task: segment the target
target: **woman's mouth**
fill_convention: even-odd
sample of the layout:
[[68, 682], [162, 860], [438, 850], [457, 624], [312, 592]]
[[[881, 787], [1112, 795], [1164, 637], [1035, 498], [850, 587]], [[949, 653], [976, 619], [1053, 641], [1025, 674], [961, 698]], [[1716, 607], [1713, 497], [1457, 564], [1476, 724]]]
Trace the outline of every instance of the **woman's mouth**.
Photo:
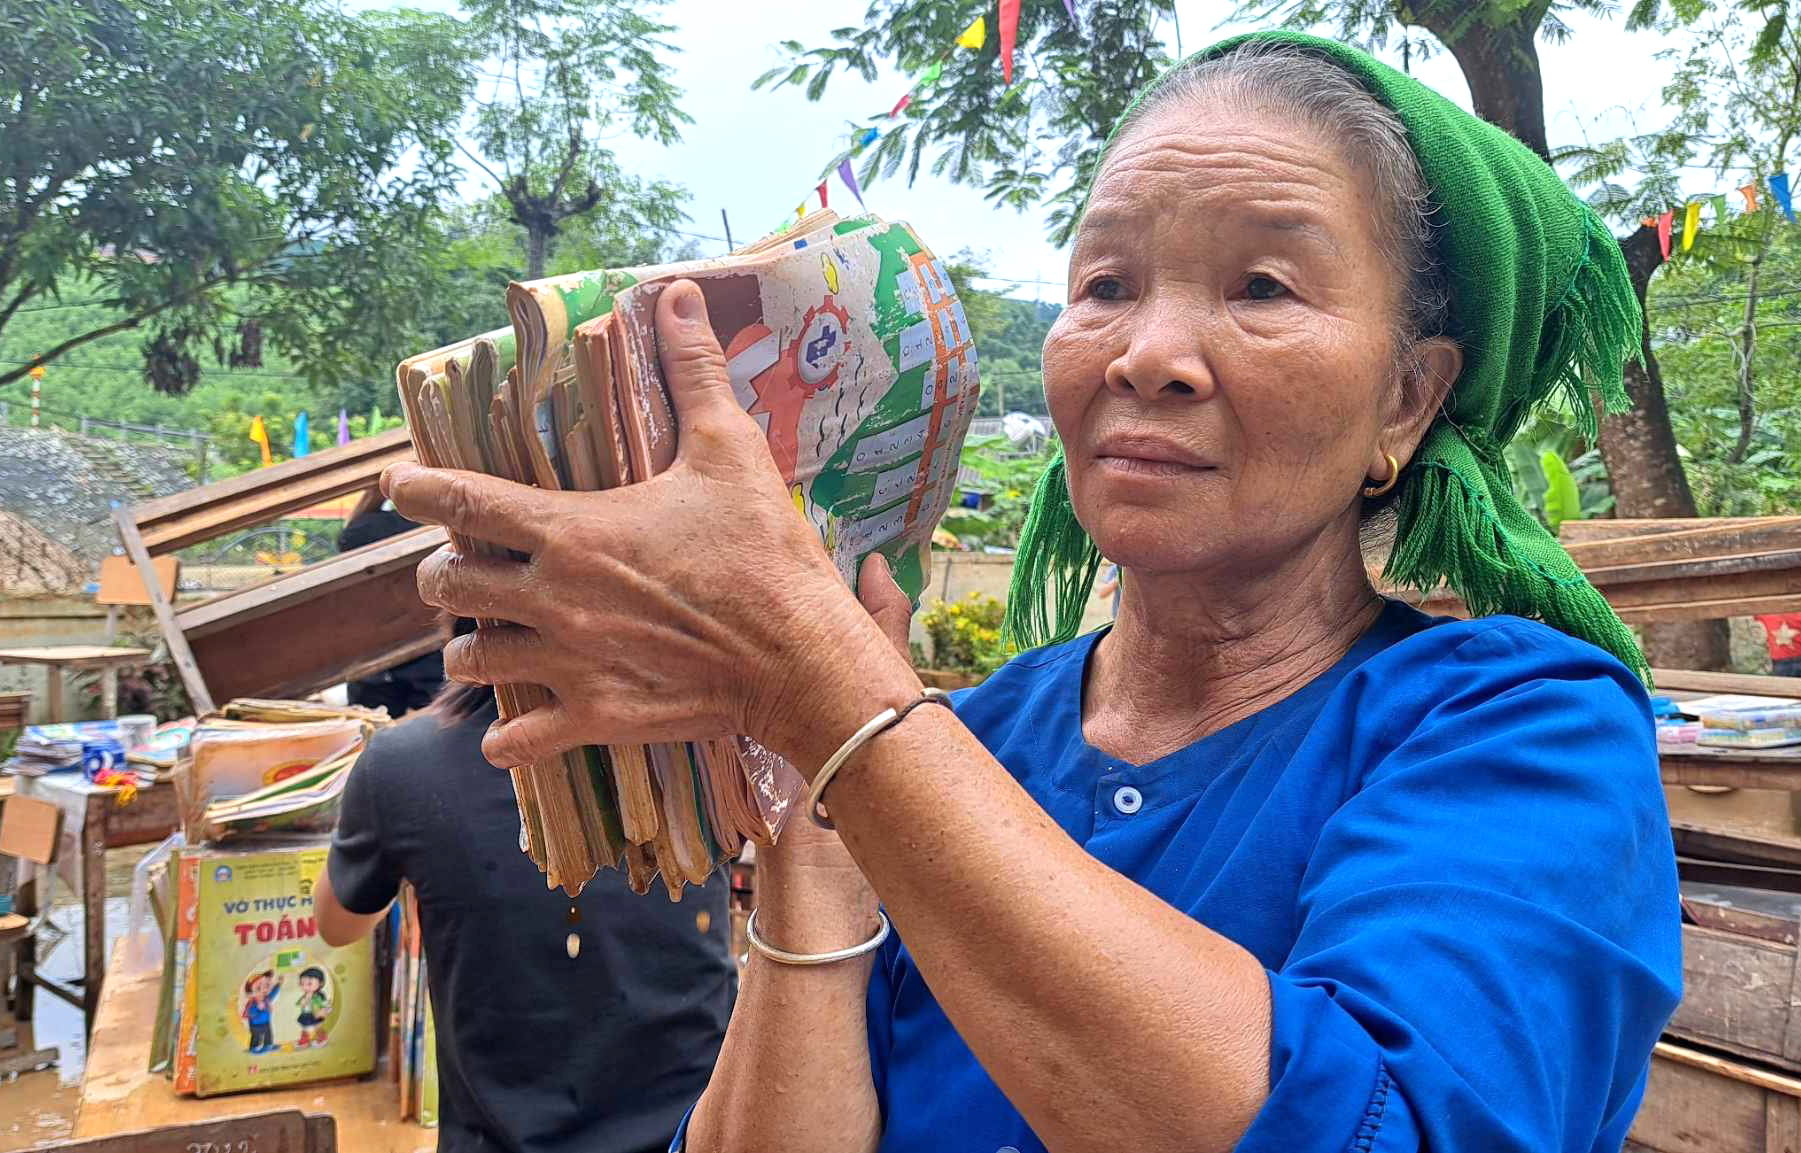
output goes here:
[[1209, 470], [1216, 467], [1201, 455], [1186, 447], [1160, 438], [1129, 436], [1110, 436], [1101, 440], [1093, 454], [1096, 466], [1119, 475], [1154, 477], [1173, 477]]

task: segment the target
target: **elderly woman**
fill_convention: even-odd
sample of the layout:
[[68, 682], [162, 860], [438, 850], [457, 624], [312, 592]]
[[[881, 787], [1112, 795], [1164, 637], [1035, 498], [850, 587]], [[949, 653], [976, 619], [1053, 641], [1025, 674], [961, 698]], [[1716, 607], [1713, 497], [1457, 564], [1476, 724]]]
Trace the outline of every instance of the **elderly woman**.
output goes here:
[[[1628, 632], [1511, 495], [1500, 450], [1534, 406], [1552, 396], [1592, 424], [1591, 386], [1612, 397], [1640, 326], [1618, 249], [1595, 217], [1526, 149], [1405, 77], [1340, 44], [1284, 34], [1218, 44], [1150, 87], [1109, 140], [1071, 256], [1069, 303], [1044, 346], [1045, 390], [1066, 458], [1044, 481], [1022, 543], [1011, 623], [1031, 648], [949, 708], [923, 707], [920, 683], [895, 645], [909, 608], [877, 562], [860, 574], [861, 606], [790, 506], [755, 425], [737, 407], [692, 285], [665, 292], [657, 321], [682, 429], [680, 461], [654, 482], [603, 495], [536, 492], [483, 478], [397, 467], [387, 482], [399, 509], [529, 553], [518, 563], [442, 554], [421, 570], [426, 598], [457, 612], [519, 621], [453, 644], [446, 665], [459, 679], [545, 683], [559, 703], [491, 731], [489, 759], [510, 765], [574, 744], [745, 731], [813, 777], [833, 761], [823, 800], [835, 835], [798, 820], [761, 859], [756, 951], [714, 1077], [676, 1142], [690, 1151], [1371, 1150], [1618, 1150], [1640, 1101], [1652, 1045], [1679, 995], [1677, 884], [1639, 658]], [[1433, 620], [1372, 590], [1360, 551], [1361, 529], [1391, 509], [1397, 534], [1391, 576], [1458, 589], [1478, 620]], [[1072, 640], [1101, 553], [1129, 571], [1116, 624]]]

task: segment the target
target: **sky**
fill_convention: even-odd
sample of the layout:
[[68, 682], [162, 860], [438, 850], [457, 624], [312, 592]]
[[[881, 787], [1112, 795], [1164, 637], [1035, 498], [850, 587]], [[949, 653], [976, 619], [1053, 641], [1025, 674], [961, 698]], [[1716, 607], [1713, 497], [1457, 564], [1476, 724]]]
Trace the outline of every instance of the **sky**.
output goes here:
[[[817, 172], [842, 146], [847, 120], [889, 107], [908, 87], [907, 77], [888, 72], [873, 84], [840, 73], [820, 103], [809, 102], [798, 87], [752, 92], [751, 81], [781, 60], [775, 41], [792, 38], [810, 46], [825, 43], [830, 29], [858, 19], [863, 0], [673, 0], [663, 19], [677, 26], [676, 82], [686, 91], [681, 104], [694, 121], [679, 143], [667, 147], [627, 136], [609, 141], [624, 167], [643, 177], [673, 180], [690, 190], [688, 225], [704, 256], [725, 251], [721, 209], [729, 215], [733, 238], [740, 245], [774, 228], [813, 192]], [[1653, 33], [1626, 33], [1620, 20], [1575, 16], [1569, 22], [1576, 33], [1566, 45], [1539, 44], [1551, 146], [1609, 138], [1663, 124], [1660, 91], [1666, 69], [1653, 55], [1669, 43]], [[865, 188], [867, 208], [890, 218], [907, 220], [941, 256], [966, 248], [982, 254], [991, 271], [1016, 284], [1014, 295], [1062, 301], [1067, 254], [1047, 243], [1043, 213], [990, 207], [978, 190], [923, 173], [910, 188], [902, 176]], [[1177, 19], [1160, 29], [1167, 46], [1190, 51], [1247, 26], [1223, 23], [1234, 5], [1218, 0], [1182, 0]], [[1468, 108], [1468, 89], [1448, 52], [1415, 63], [1413, 73]], [[834, 209], [852, 201], [835, 177], [830, 188]], [[454, 10], [454, 0], [425, 0], [421, 6]], [[472, 175], [470, 194], [485, 191]], [[1027, 3], [1058, 4], [1060, 0], [1023, 0]]]

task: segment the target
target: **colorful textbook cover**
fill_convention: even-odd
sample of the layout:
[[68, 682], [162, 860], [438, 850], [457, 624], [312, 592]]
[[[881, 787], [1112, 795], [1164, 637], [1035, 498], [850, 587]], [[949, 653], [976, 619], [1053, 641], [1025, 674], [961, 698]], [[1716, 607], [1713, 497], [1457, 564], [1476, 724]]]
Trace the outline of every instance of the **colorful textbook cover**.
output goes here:
[[367, 1074], [375, 1068], [376, 977], [371, 939], [333, 950], [318, 937], [312, 895], [328, 854], [325, 845], [310, 845], [235, 852], [213, 851], [195, 854], [192, 867], [197, 911], [186, 1001], [193, 1020], [181, 1030], [192, 1037], [192, 1087], [198, 1097]]

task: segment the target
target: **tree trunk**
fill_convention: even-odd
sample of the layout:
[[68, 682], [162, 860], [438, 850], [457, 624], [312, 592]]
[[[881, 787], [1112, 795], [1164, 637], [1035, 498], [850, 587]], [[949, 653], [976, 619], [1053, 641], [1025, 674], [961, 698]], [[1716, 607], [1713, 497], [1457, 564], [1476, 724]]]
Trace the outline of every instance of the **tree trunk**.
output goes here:
[[[1671, 430], [1660, 368], [1650, 346], [1648, 313], [1641, 338], [1641, 362], [1626, 365], [1625, 384], [1633, 408], [1607, 416], [1601, 421], [1600, 449], [1611, 480], [1617, 517], [1662, 518], [1695, 516], [1697, 509]], [[1640, 626], [1640, 634], [1648, 657], [1655, 666], [1692, 669], [1723, 669], [1730, 666], [1729, 629], [1725, 620], [1675, 622]], [[1655, 227], [1643, 226], [1622, 243], [1634, 290], [1643, 309], [1651, 277], [1663, 260]]]
[[528, 237], [528, 248], [526, 272], [526, 280], [535, 280], [544, 278], [548, 245], [551, 237], [547, 231], [527, 225]]
[[[1542, 79], [1535, 41], [1537, 26], [1527, 27], [1516, 21], [1496, 27], [1473, 21], [1466, 27], [1448, 26], [1442, 31], [1430, 25], [1443, 22], [1435, 19], [1426, 26], [1450, 49], [1469, 85], [1475, 114], [1502, 128], [1548, 161], [1550, 156], [1546, 135]], [[1461, 24], [1465, 18], [1454, 13], [1451, 18]], [[1457, 8], [1463, 5], [1440, 5], [1435, 8]]]

